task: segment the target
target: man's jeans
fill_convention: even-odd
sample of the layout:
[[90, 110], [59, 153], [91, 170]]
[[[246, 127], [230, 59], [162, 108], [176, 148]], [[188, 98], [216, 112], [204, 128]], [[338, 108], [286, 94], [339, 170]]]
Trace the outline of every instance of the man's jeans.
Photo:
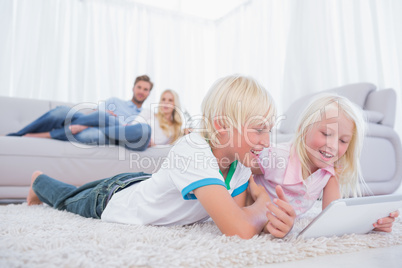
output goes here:
[[[124, 145], [127, 149], [139, 151], [145, 150], [148, 146], [151, 136], [151, 129], [149, 125], [140, 123], [126, 126], [121, 125], [117, 118], [104, 112], [96, 111], [89, 114], [84, 114], [73, 110], [69, 107], [65, 106], [58, 106], [43, 115], [16, 133], [11, 133], [7, 136], [22, 136], [28, 133], [32, 133], [49, 132], [52, 139], [77, 142], [100, 145], [107, 144], [113, 144]], [[90, 127], [73, 136], [68, 126], [73, 125], [84, 125]]]
[[[67, 106], [59, 106], [47, 112], [31, 123], [16, 133], [11, 133], [7, 136], [22, 136], [29, 133], [33, 133], [50, 132], [53, 130], [61, 129], [64, 133], [64, 124], [66, 119], [67, 119], [70, 112], [71, 108]], [[78, 117], [82, 115], [82, 113], [71, 113], [69, 120], [74, 122]], [[57, 139], [55, 135], [51, 137]]]
[[149, 143], [151, 138], [151, 129], [148, 124], [136, 123], [138, 124], [124, 126], [120, 125], [115, 126], [99, 127], [91, 127], [84, 130], [76, 135], [67, 137], [70, 141], [83, 143], [88, 144], [97, 144], [101, 145], [108, 144], [114, 144], [127, 147], [127, 149], [137, 151], [143, 151], [148, 148]]
[[117, 192], [136, 183], [148, 179], [152, 175], [140, 172], [139, 172], [137, 173], [123, 173], [106, 179], [94, 181], [77, 188], [77, 187], [51, 178], [44, 174], [39, 175], [33, 183], [32, 188], [41, 201], [58, 210], [64, 210], [89, 218], [95, 218], [99, 219], [112, 195]]

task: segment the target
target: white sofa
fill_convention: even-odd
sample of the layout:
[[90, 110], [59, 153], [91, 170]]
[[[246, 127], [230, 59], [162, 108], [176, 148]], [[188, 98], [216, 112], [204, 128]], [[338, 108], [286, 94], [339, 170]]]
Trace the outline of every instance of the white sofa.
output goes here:
[[[375, 195], [388, 194], [392, 193], [397, 190], [402, 180], [402, 150], [400, 138], [394, 129], [395, 118], [396, 114], [396, 92], [392, 89], [387, 89], [377, 90], [375, 85], [368, 83], [357, 83], [327, 90], [329, 92], [333, 92], [346, 97], [362, 108], [367, 118], [368, 124], [368, 130], [364, 142], [361, 161], [363, 176], [368, 186]], [[296, 129], [298, 117], [307, 105], [312, 97], [318, 93], [305, 96], [297, 100], [288, 107], [290, 107], [284, 114], [278, 128], [274, 133], [273, 142], [283, 142], [291, 140]]]
[[40, 170], [52, 177], [78, 186], [87, 182], [108, 177], [119, 173], [143, 171], [149, 173], [154, 173], [161, 165], [171, 146], [167, 146], [156, 148], [150, 148], [142, 152], [130, 151], [121, 146], [112, 145], [92, 146], [49, 139], [3, 136], [9, 133], [17, 131], [49, 110], [59, 105], [67, 105], [72, 106], [72, 104], [40, 100], [26, 99], [22, 98], [0, 97], [0, 199], [7, 202], [16, 199], [24, 199], [28, 192], [32, 173], [36, 170]]
[[[66, 105], [66, 103], [28, 99], [4, 97], [0, 97], [0, 199], [21, 199], [26, 197], [29, 187], [32, 173], [36, 170], [40, 170], [53, 177], [75, 185], [81, 185], [92, 180], [102, 179], [119, 173], [143, 171], [149, 173], [154, 173], [161, 165], [171, 147], [151, 148], [143, 152], [130, 151], [120, 146], [105, 145], [100, 147], [47, 139], [34, 138], [6, 137], [2, 135], [17, 131], [47, 111], [59, 105]], [[363, 154], [361, 159], [364, 178], [374, 194], [388, 194], [394, 192], [400, 184], [402, 179], [402, 149], [400, 139], [394, 129], [396, 106], [396, 95], [393, 89], [376, 90], [374, 85], [367, 83], [360, 83], [329, 90], [349, 98], [365, 111], [369, 119], [369, 130], [364, 143]], [[271, 141], [278, 142], [289, 141], [295, 131], [297, 119], [312, 95], [308, 95], [294, 102], [284, 115], [286, 119], [281, 121], [280, 126], [273, 136]]]

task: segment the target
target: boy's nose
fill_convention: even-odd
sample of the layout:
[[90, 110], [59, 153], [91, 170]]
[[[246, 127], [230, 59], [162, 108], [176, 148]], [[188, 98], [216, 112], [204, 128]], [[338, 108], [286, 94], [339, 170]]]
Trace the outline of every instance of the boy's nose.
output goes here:
[[270, 137], [269, 133], [266, 133], [261, 141], [261, 144], [265, 147], [263, 148], [268, 148], [270, 145]]

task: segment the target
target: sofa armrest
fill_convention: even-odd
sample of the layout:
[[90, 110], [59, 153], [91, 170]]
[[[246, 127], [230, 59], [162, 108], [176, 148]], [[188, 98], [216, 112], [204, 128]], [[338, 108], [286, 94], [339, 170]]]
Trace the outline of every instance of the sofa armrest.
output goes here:
[[389, 194], [395, 191], [400, 186], [402, 179], [402, 167], [400, 164], [402, 161], [402, 147], [400, 137], [393, 128], [379, 124], [368, 124], [368, 129], [363, 148], [361, 159], [363, 174], [366, 181], [375, 195], [384, 194]]
[[384, 115], [382, 120], [378, 123], [393, 128], [395, 123], [396, 109], [396, 98], [397, 98], [395, 90], [391, 89], [383, 89], [385, 90], [374, 91], [369, 94], [367, 98], [364, 106], [364, 110], [374, 111], [379, 112]]

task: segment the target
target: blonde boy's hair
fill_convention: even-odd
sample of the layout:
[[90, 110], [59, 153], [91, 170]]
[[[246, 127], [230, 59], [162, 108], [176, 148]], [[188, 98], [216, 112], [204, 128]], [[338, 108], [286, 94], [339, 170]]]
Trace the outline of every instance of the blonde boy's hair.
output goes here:
[[164, 94], [167, 92], [172, 94], [174, 99], [174, 107], [172, 115], [172, 122], [170, 122], [166, 119], [162, 110], [162, 106], [161, 105], [158, 107], [158, 111], [156, 116], [158, 120], [160, 127], [164, 133], [168, 136], [170, 136], [169, 143], [172, 144], [182, 135], [181, 127], [183, 123], [183, 121], [181, 115], [181, 107], [179, 97], [177, 93], [173, 90], [169, 89], [166, 89], [166, 90], [162, 92], [160, 99], [160, 103], [162, 99]]
[[201, 123], [202, 128], [201, 133], [211, 146], [216, 146], [220, 145], [218, 138], [218, 132], [214, 125], [215, 120], [221, 126], [228, 128], [234, 128], [241, 133], [241, 127], [246, 125], [251, 126], [264, 124], [269, 126], [273, 122], [276, 111], [275, 105], [272, 98], [266, 90], [253, 78], [237, 75], [232, 75], [217, 80], [212, 86], [208, 92], [202, 103], [202, 109], [203, 119]]
[[324, 93], [316, 96], [300, 116], [297, 131], [293, 141], [295, 151], [298, 155], [302, 165], [302, 173], [304, 178], [311, 173], [309, 166], [310, 160], [307, 155], [307, 146], [305, 142], [306, 136], [315, 123], [323, 119], [323, 114], [325, 117], [325, 112], [334, 109], [338, 109], [338, 114], [342, 114], [354, 123], [354, 132], [348, 148], [343, 156], [334, 163], [334, 167], [337, 179], [339, 180], [341, 196], [344, 197], [355, 196], [363, 196], [363, 189], [359, 186], [363, 186], [364, 191], [369, 191], [367, 186], [363, 181], [360, 163], [360, 158], [365, 132], [365, 121], [361, 109], [346, 98], [332, 93]]

